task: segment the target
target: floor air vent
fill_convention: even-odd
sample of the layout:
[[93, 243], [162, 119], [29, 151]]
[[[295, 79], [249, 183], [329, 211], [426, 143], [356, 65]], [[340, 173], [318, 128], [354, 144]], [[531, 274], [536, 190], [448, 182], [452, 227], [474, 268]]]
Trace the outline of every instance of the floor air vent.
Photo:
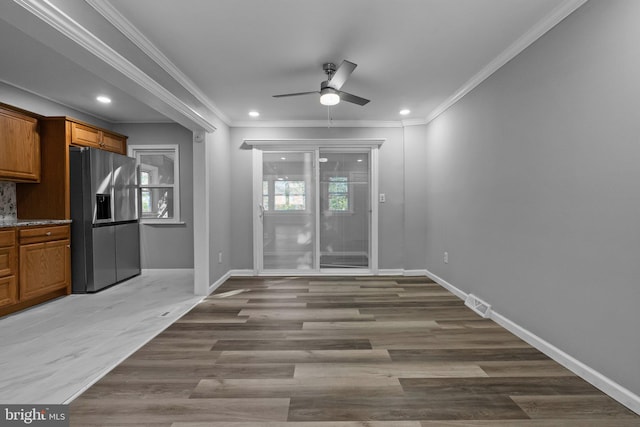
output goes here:
[[474, 295], [472, 294], [468, 294], [465, 301], [465, 305], [472, 309], [475, 312], [484, 318], [489, 318], [491, 314], [491, 305], [483, 301]]

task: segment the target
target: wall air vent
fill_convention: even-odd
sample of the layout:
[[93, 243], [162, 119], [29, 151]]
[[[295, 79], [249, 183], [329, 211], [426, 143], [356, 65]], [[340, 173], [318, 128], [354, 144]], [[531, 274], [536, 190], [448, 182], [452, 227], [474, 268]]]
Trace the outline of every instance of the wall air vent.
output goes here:
[[490, 318], [491, 314], [491, 305], [480, 299], [472, 294], [468, 294], [465, 301], [465, 305], [472, 309], [475, 312], [484, 318]]

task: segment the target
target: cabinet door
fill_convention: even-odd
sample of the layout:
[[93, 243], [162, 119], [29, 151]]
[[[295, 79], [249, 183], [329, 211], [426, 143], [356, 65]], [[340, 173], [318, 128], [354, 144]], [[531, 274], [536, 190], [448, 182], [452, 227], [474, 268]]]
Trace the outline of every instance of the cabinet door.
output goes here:
[[0, 277], [6, 276], [14, 274], [15, 256], [16, 251], [15, 247], [0, 247]]
[[0, 108], [0, 180], [7, 180], [23, 182], [38, 182], [40, 178], [40, 145], [37, 119], [9, 110]]
[[101, 131], [95, 128], [77, 123], [71, 122], [71, 140], [72, 144], [97, 148], [100, 148], [101, 138]]
[[70, 282], [70, 244], [69, 240], [63, 240], [43, 243], [38, 243], [20, 246], [19, 262], [20, 266], [19, 282], [20, 284], [20, 300], [24, 300], [56, 290], [66, 288]]
[[112, 134], [103, 131], [102, 142], [102, 148], [117, 153], [126, 155], [126, 138], [118, 135]]
[[14, 304], [18, 301], [16, 297], [17, 291], [16, 281], [15, 274], [11, 276], [5, 277], [0, 278], [0, 307], [2, 307]]

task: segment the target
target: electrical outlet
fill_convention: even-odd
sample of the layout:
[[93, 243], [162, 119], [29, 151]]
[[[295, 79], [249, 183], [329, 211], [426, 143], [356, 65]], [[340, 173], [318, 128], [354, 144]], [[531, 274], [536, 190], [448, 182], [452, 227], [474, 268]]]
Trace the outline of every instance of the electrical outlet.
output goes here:
[[448, 264], [449, 260], [449, 256], [448, 252], [445, 251], [444, 253], [443, 260], [445, 264]]
[[222, 252], [219, 252], [218, 257], [218, 263], [222, 263]]
[[386, 195], [384, 193], [380, 193], [379, 196], [379, 202], [381, 203], [385, 203], [386, 201]]

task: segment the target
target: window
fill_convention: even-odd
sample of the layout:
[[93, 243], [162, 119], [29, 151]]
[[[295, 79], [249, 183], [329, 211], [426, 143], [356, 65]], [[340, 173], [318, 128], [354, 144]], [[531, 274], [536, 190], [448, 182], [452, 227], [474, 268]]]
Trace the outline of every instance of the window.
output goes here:
[[340, 212], [347, 212], [350, 210], [349, 201], [349, 182], [347, 177], [340, 176], [336, 177], [329, 177], [328, 192], [329, 211]]
[[179, 196], [179, 154], [178, 145], [130, 145], [128, 151], [129, 155], [136, 158], [136, 163], [138, 171], [139, 195], [140, 195], [139, 212], [141, 222], [150, 223], [175, 223], [180, 222], [179, 209], [180, 205]]
[[305, 181], [276, 180], [274, 183], [274, 211], [302, 211], [306, 210], [306, 188]]

